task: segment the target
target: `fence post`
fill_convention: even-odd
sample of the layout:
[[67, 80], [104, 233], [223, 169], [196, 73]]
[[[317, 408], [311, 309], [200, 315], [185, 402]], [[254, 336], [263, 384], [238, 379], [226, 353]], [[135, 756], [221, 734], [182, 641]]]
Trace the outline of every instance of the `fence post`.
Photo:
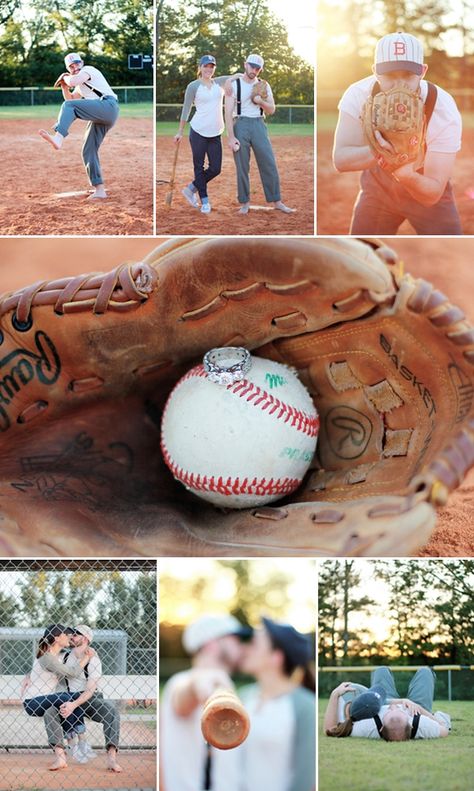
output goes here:
[[34, 89], [32, 88], [30, 89], [31, 97], [31, 106], [35, 105], [34, 104]]
[[127, 104], [128, 102], [128, 91], [127, 87], [125, 87], [124, 94], [124, 103]]
[[452, 682], [451, 675], [451, 669], [449, 669], [448, 672], [448, 701], [451, 702], [452, 698], [452, 691], [451, 680]]

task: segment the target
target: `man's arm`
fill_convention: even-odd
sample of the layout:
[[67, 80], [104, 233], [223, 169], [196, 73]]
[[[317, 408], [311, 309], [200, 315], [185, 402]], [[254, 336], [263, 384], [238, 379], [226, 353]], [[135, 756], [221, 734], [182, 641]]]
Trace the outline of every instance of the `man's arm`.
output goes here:
[[234, 94], [229, 95], [225, 94], [225, 122], [228, 139], [228, 146], [233, 150], [236, 140], [234, 133], [234, 123], [233, 119], [234, 101]]
[[375, 157], [365, 138], [362, 123], [351, 115], [343, 111], [340, 111], [334, 139], [333, 156], [333, 162], [335, 169], [339, 172], [347, 172], [363, 170], [373, 167], [377, 164]]
[[456, 157], [456, 153], [441, 153], [428, 151], [423, 164], [423, 174], [416, 172], [414, 162], [403, 166], [392, 173], [395, 179], [421, 204], [428, 207], [437, 203], [443, 194], [454, 167]]
[[273, 115], [276, 110], [276, 106], [273, 98], [268, 97], [265, 101], [260, 95], [256, 95], [252, 101], [263, 109], [266, 115]]
[[91, 79], [91, 75], [86, 71], [85, 72], [83, 68], [78, 74], [65, 76], [64, 80], [68, 86], [73, 87], [80, 85], [86, 82]]

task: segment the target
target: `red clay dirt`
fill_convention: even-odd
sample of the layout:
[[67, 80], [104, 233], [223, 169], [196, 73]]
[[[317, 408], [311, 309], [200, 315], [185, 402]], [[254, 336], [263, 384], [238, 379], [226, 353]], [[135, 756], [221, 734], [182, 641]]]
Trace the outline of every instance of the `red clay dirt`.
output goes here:
[[123, 773], [110, 772], [106, 768], [105, 752], [98, 752], [97, 757], [85, 765], [70, 763], [67, 769], [54, 772], [49, 771], [48, 766], [52, 763], [53, 757], [50, 751], [28, 753], [23, 751], [0, 755], [0, 791], [21, 791], [21, 789], [47, 789], [64, 791], [68, 789], [93, 789], [103, 791], [109, 789], [156, 788], [156, 753], [152, 751], [120, 751], [119, 760]]
[[269, 207], [265, 200], [257, 168], [252, 155], [250, 172], [251, 194], [251, 206], [258, 206], [245, 216], [238, 214], [238, 208], [235, 167], [232, 155], [223, 137], [223, 162], [221, 175], [209, 183], [209, 195], [212, 211], [208, 216], [190, 206], [181, 194], [181, 189], [191, 181], [193, 174], [191, 151], [188, 140], [183, 138], [180, 144], [172, 204], [169, 208], [164, 202], [170, 190], [169, 182], [176, 145], [171, 137], [159, 136], [157, 140], [157, 169], [158, 173], [157, 196], [157, 234], [177, 235], [312, 235], [314, 231], [314, 164], [313, 137], [278, 136], [271, 139], [280, 175], [282, 200], [287, 206], [297, 209], [296, 213], [288, 215]]
[[86, 195], [56, 197], [62, 193], [86, 191], [90, 188], [81, 158], [81, 151], [85, 122], [76, 121], [61, 151], [57, 152], [37, 134], [40, 127], [50, 128], [49, 122], [34, 119], [0, 120], [0, 160], [2, 164], [2, 191], [0, 203], [0, 235], [151, 235], [153, 231], [153, 122], [151, 118], [120, 118], [114, 128], [108, 133], [100, 150], [100, 155], [105, 184], [109, 197], [105, 200], [88, 201]]
[[[79, 239], [75, 240], [61, 239], [2, 239], [0, 243], [0, 259], [3, 265], [0, 291], [14, 290], [41, 278], [49, 279], [64, 275], [76, 274], [90, 270], [104, 271], [126, 261], [139, 261], [159, 243], [161, 239]], [[404, 259], [406, 271], [414, 275], [432, 281], [438, 289], [449, 295], [451, 301], [463, 309], [470, 321], [474, 323], [474, 308], [472, 297], [474, 290], [474, 239], [460, 238], [406, 238], [396, 237], [386, 240]], [[474, 471], [470, 472], [462, 486], [452, 494], [447, 507], [439, 511], [437, 526], [432, 539], [421, 554], [429, 556], [474, 556]]]
[[[333, 131], [319, 131], [317, 137], [317, 231], [318, 235], [348, 235], [353, 206], [359, 190], [360, 172], [338, 174], [333, 167], [331, 155], [334, 135]], [[463, 133], [463, 149], [457, 154], [453, 178], [454, 193], [461, 220], [464, 235], [474, 234], [474, 129], [466, 129]], [[398, 230], [398, 235], [411, 235], [416, 233], [406, 220]], [[436, 233], [435, 227], [432, 234]]]

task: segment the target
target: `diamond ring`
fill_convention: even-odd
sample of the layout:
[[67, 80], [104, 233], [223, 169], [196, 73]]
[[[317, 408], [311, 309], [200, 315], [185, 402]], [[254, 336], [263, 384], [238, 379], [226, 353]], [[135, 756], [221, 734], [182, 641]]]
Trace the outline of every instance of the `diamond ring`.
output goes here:
[[252, 362], [250, 353], [244, 347], [221, 347], [211, 349], [204, 355], [203, 362], [204, 368], [208, 375], [209, 380], [221, 385], [228, 386], [242, 380], [251, 368]]

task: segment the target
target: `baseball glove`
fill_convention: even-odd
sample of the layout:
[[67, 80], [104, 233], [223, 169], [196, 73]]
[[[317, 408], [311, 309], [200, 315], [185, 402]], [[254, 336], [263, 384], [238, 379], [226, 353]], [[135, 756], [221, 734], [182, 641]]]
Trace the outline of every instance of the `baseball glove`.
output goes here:
[[62, 87], [63, 84], [67, 86], [68, 87], [66, 82], [64, 78], [68, 76], [70, 76], [68, 72], [63, 72], [56, 80], [53, 87]]
[[[362, 121], [366, 138], [377, 160], [378, 165], [383, 169], [392, 172], [403, 165], [408, 163], [420, 161], [424, 151], [425, 127], [424, 105], [420, 95], [403, 86], [394, 88], [386, 92], [380, 92], [368, 99], [364, 106], [362, 113]], [[380, 133], [390, 147], [384, 147], [377, 138], [376, 132]]]
[[[221, 238], [169, 240], [140, 263], [123, 265], [110, 272], [40, 282], [0, 298], [0, 426], [2, 430], [0, 546], [5, 556], [261, 555], [380, 556], [412, 554], [426, 543], [436, 522], [435, 507], [444, 503], [474, 462], [473, 394], [474, 332], [463, 313], [429, 283], [402, 274], [400, 261], [389, 248], [352, 239]], [[316, 460], [296, 494], [271, 506], [239, 511], [219, 509], [201, 500], [173, 479], [160, 453], [160, 419], [166, 399], [175, 382], [213, 346], [243, 345], [257, 354], [294, 366], [315, 400], [322, 421]]]
[[268, 83], [264, 80], [259, 79], [252, 87], [251, 95], [251, 99], [253, 103], [258, 104], [258, 102], [255, 102], [255, 97], [257, 96], [261, 97], [262, 100], [267, 101], [269, 93], [268, 90]]

